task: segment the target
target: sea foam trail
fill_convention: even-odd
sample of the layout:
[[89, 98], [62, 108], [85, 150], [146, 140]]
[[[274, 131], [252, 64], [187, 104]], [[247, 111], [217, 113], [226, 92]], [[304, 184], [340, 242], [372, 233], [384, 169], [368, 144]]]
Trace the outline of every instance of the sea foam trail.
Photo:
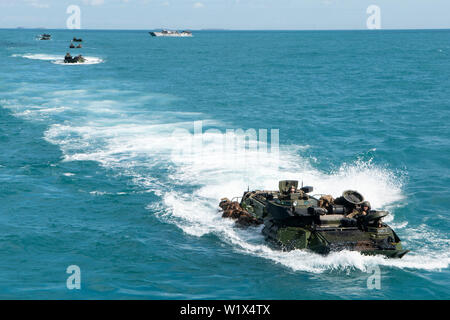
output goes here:
[[67, 65], [65, 66], [72, 65], [87, 65], [98, 64], [103, 62], [105, 61], [100, 58], [96, 57], [85, 56], [83, 57], [87, 60], [85, 62], [81, 63], [64, 63], [64, 56], [59, 55], [39, 54], [13, 54], [12, 57], [20, 57], [28, 59], [35, 60], [49, 61], [54, 64], [61, 65]]
[[[401, 238], [412, 252], [400, 260], [363, 256], [356, 252], [345, 251], [323, 256], [306, 251], [298, 250], [287, 252], [272, 249], [264, 240], [259, 228], [242, 229], [236, 228], [231, 220], [223, 219], [218, 211], [218, 203], [222, 197], [240, 196], [249, 187], [253, 189], [276, 189], [279, 179], [297, 179], [315, 187], [314, 193], [324, 193], [339, 196], [345, 189], [357, 189], [372, 202], [373, 207], [382, 209], [391, 208], [395, 213], [395, 208], [405, 203], [402, 177], [388, 169], [363, 161], [343, 164], [334, 172], [324, 172], [314, 167], [313, 161], [300, 155], [307, 146], [280, 146], [280, 158], [269, 153], [262, 157], [254, 150], [247, 150], [244, 157], [237, 151], [222, 150], [213, 142], [220, 138], [220, 133], [204, 134], [202, 152], [194, 152], [181, 155], [174, 151], [187, 144], [172, 134], [175, 129], [192, 130], [194, 120], [204, 118], [203, 125], [217, 128], [224, 132], [225, 125], [220, 121], [206, 119], [205, 115], [188, 113], [152, 112], [151, 116], [127, 114], [124, 110], [140, 102], [131, 97], [124, 103], [115, 102], [115, 98], [91, 101], [96, 98], [88, 92], [77, 91], [77, 94], [50, 95], [45, 108], [63, 105], [69, 110], [82, 109], [81, 115], [63, 123], [51, 124], [45, 134], [46, 140], [61, 147], [65, 161], [91, 160], [131, 177], [136, 184], [160, 197], [161, 201], [148, 204], [149, 210], [157, 215], [162, 221], [176, 225], [187, 234], [200, 237], [207, 234], [214, 234], [237, 252], [264, 258], [293, 270], [318, 273], [336, 270], [366, 270], [369, 266], [380, 265], [401, 268], [433, 270], [447, 268], [449, 264], [449, 242], [446, 236], [435, 232], [425, 225], [415, 229], [409, 226], [407, 221], [397, 221], [394, 215], [390, 216], [392, 223], [401, 226]], [[27, 110], [37, 111], [26, 106], [21, 109], [16, 102], [13, 107], [17, 115], [25, 116]], [[72, 101], [65, 96], [82, 98], [86, 95], [86, 101], [77, 103], [76, 108], [71, 105]], [[162, 169], [170, 173], [164, 178], [155, 178], [153, 173]], [[103, 190], [96, 190], [96, 194], [101, 197]], [[87, 106], [103, 106], [99, 109]]]

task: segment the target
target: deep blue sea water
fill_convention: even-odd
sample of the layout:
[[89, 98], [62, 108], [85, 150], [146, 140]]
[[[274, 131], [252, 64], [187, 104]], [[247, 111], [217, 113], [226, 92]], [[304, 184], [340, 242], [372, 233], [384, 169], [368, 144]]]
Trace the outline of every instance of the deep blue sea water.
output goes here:
[[[34, 38], [44, 30], [0, 30], [0, 298], [39, 299], [444, 299], [450, 299], [449, 245], [450, 171], [450, 31], [195, 32], [193, 38], [151, 38], [146, 31], [88, 31], [50, 30], [52, 41], [39, 41]], [[361, 255], [352, 251], [322, 256], [304, 251], [281, 252], [268, 247], [258, 229], [240, 230], [221, 218], [216, 208], [220, 198], [239, 196], [248, 188], [276, 189], [280, 179], [297, 179], [315, 187], [315, 192], [339, 196], [345, 189], [357, 189], [377, 208], [391, 211], [387, 220], [411, 252], [399, 261]], [[219, 140], [227, 130], [254, 129], [279, 130], [279, 157], [274, 153], [258, 156], [255, 150], [223, 151]], [[214, 131], [202, 136], [202, 150], [189, 153], [189, 141], [172, 135], [176, 128], [194, 133], [194, 122]], [[87, 65], [65, 65], [60, 63], [73, 36], [84, 38], [83, 49], [71, 49], [88, 57]], [[81, 290], [66, 289], [67, 267], [74, 264], [81, 268]], [[375, 265], [381, 269], [381, 290], [369, 290], [366, 282]]]

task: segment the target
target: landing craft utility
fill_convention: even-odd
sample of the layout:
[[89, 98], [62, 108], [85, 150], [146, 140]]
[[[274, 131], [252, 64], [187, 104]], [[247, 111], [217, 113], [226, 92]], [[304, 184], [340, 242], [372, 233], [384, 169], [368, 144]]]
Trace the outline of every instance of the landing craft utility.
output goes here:
[[81, 54], [77, 56], [73, 57], [69, 54], [71, 53], [67, 53], [64, 58], [64, 63], [82, 63], [86, 61], [86, 60]]
[[223, 213], [223, 217], [235, 219], [237, 224], [241, 226], [248, 226], [264, 224], [262, 232], [266, 239], [285, 250], [302, 249], [308, 249], [321, 254], [327, 254], [334, 251], [349, 250], [358, 251], [366, 255], [384, 255], [390, 258], [401, 258], [409, 251], [403, 249], [400, 239], [396, 234], [382, 219], [390, 213], [386, 211], [371, 210], [370, 205], [359, 192], [350, 190], [344, 192], [342, 196], [336, 199], [328, 195], [323, 195], [319, 198], [309, 195], [313, 190], [312, 186], [298, 188], [298, 181], [285, 180], [279, 182], [279, 191], [248, 191], [244, 193], [240, 202], [230, 200], [226, 198], [222, 199], [219, 205]]

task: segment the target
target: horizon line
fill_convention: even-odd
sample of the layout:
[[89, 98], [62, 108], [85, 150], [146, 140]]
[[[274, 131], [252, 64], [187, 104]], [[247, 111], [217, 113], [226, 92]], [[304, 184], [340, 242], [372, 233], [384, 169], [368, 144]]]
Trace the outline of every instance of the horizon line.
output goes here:
[[371, 29], [363, 28], [353, 29], [349, 28], [327, 29], [239, 29], [217, 28], [150, 28], [146, 29], [134, 28], [121, 29], [111, 28], [86, 28], [76, 29], [58, 28], [36, 27], [23, 27], [20, 26], [16, 27], [0, 27], [0, 30], [50, 30], [65, 31], [63, 30], [72, 31], [139, 31], [150, 31], [166, 29], [167, 30], [181, 30], [204, 31], [409, 31], [432, 30], [450, 30], [450, 27], [436, 28], [393, 28]]

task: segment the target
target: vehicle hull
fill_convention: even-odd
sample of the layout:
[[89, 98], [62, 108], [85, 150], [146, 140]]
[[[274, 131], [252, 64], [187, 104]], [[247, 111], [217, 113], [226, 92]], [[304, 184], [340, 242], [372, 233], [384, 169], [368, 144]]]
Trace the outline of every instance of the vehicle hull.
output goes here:
[[151, 36], [156, 37], [192, 37], [192, 34], [188, 33], [172, 33], [154, 32], [149, 32]]
[[298, 188], [298, 181], [292, 180], [281, 180], [279, 184], [279, 191], [256, 190], [244, 192], [240, 202], [223, 198], [218, 206], [223, 210], [223, 217], [235, 219], [237, 224], [242, 227], [264, 224], [262, 232], [266, 240], [274, 244], [283, 250], [293, 250], [297, 249], [310, 250], [320, 254], [326, 254], [346, 250], [359, 252], [365, 255], [382, 255], [392, 258], [402, 258], [408, 251], [403, 248], [399, 237], [382, 219], [387, 216], [390, 212], [377, 210], [363, 209], [362, 204], [368, 204], [359, 192], [352, 190], [344, 191], [342, 197], [334, 199], [331, 195], [323, 195], [319, 198], [309, 195], [313, 188], [309, 186]]
[[320, 254], [327, 254], [344, 250], [357, 251], [365, 255], [383, 255], [390, 258], [402, 258], [409, 250], [404, 250], [398, 238], [393, 230], [388, 227], [382, 228], [378, 230], [363, 231], [355, 227], [333, 227], [305, 226], [301, 227], [281, 225], [273, 220], [269, 219], [265, 221], [262, 232], [266, 239], [283, 250], [288, 251], [298, 249], [307, 249]]

